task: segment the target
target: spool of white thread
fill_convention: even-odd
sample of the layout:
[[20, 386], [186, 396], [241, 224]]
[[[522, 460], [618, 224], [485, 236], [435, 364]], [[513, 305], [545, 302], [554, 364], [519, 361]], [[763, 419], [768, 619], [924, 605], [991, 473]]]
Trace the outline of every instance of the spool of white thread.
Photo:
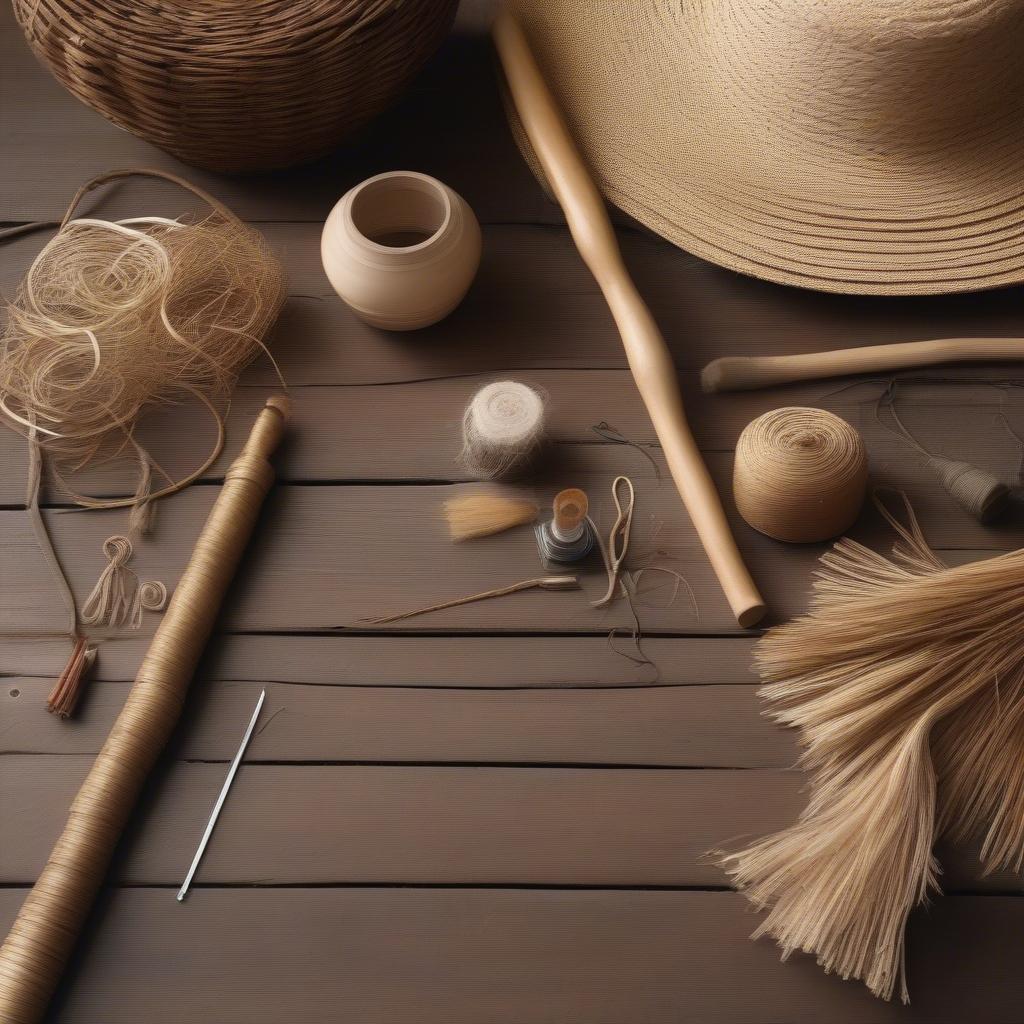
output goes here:
[[466, 408], [463, 419], [463, 445], [459, 461], [478, 478], [491, 479], [509, 475], [522, 468], [534, 457], [545, 438], [546, 410], [544, 396], [522, 382], [507, 380], [492, 383], [479, 390]]

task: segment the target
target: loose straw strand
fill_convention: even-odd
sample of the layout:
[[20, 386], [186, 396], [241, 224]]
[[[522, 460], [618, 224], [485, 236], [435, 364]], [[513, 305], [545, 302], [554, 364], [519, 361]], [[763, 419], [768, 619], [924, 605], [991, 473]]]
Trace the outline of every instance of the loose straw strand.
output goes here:
[[[588, 516], [587, 518], [597, 542], [608, 578], [608, 585], [604, 596], [590, 603], [596, 608], [602, 608], [611, 603], [619, 586], [624, 564], [628, 554], [635, 504], [635, 488], [630, 478], [623, 476], [617, 476], [612, 483], [612, 493], [617, 515], [609, 531], [607, 545], [602, 539], [596, 523]], [[619, 494], [620, 486], [624, 487], [626, 498], [624, 503]]]
[[510, 585], [395, 614], [363, 620], [371, 624], [380, 625], [394, 622], [429, 613], [531, 589], [565, 590], [578, 588], [578, 579], [574, 576], [553, 576], [527, 579]]

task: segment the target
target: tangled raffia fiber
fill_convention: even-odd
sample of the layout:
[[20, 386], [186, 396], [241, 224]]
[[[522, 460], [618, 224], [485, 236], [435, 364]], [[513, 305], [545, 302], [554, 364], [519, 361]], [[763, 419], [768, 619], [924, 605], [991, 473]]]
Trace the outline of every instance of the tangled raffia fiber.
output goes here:
[[[263, 339], [276, 319], [286, 295], [282, 267], [262, 237], [206, 192], [167, 171], [130, 169], [105, 173], [85, 184], [73, 198], [58, 231], [33, 262], [6, 310], [0, 338], [0, 417], [30, 440], [27, 508], [38, 543], [56, 579], [67, 614], [73, 654], [48, 701], [49, 709], [65, 717], [73, 713], [94, 648], [80, 632], [76, 602], [39, 511], [42, 457], [45, 451], [56, 478], [77, 504], [91, 508], [132, 507], [129, 532], [146, 532], [154, 500], [183, 488], [210, 467], [222, 451], [231, 392], [240, 370], [260, 352], [268, 353]], [[210, 205], [213, 213], [194, 221], [144, 217], [113, 222], [91, 218], [71, 219], [82, 197], [101, 183], [137, 174], [161, 178], [180, 184]], [[178, 479], [170, 479], [134, 437], [137, 421], [147, 410], [191, 399], [203, 403], [216, 421], [217, 439], [202, 464]], [[126, 451], [138, 460], [139, 473], [134, 495], [101, 500], [77, 494], [67, 483], [67, 475], [99, 458], [111, 459]], [[89, 599], [82, 623], [122, 624], [128, 592], [119, 554]], [[131, 626], [143, 607], [159, 608], [166, 596], [162, 584], [149, 584], [128, 607]], [[153, 489], [154, 469], [166, 479], [166, 485]]]
[[[205, 404], [217, 421], [218, 441], [201, 467], [148, 495], [105, 501], [73, 495], [79, 503], [95, 507], [125, 505], [180, 489], [210, 466], [222, 450], [224, 413], [237, 375], [265, 346], [263, 340], [279, 313], [285, 294], [283, 269], [262, 236], [200, 190], [164, 172], [135, 171], [103, 175], [79, 190], [57, 234], [38, 255], [6, 308], [0, 350], [0, 407], [13, 427], [38, 442], [46, 452], [59, 479], [98, 458], [114, 457], [127, 449], [142, 461], [145, 473], [149, 462], [133, 436], [136, 422], [145, 410], [194, 398]], [[215, 209], [195, 222], [146, 217], [114, 222], [91, 218], [71, 219], [80, 197], [103, 181], [135, 173], [169, 178], [192, 190]]]
[[722, 860], [737, 886], [768, 913], [754, 934], [774, 936], [786, 956], [797, 949], [815, 955], [825, 970], [862, 980], [875, 995], [890, 999], [896, 989], [907, 1002], [903, 936], [909, 912], [937, 888], [939, 869], [931, 850], [937, 838], [982, 837], [981, 859], [985, 872], [1024, 864], [1024, 655], [1019, 640], [1024, 624], [1024, 551], [948, 568], [930, 550], [907, 504], [910, 527], [905, 529], [879, 504], [901, 537], [890, 560], [848, 539], [840, 540], [822, 560], [810, 613], [768, 632], [755, 651], [771, 716], [798, 731], [803, 749], [801, 764], [810, 774], [810, 801], [796, 824]]

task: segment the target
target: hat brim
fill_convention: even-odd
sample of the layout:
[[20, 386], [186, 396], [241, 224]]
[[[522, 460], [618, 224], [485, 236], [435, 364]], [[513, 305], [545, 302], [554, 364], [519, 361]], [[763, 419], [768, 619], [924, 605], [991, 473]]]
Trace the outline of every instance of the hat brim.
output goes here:
[[[921, 295], [990, 289], [1024, 282], [1024, 140], [1019, 112], [1009, 107], [988, 120], [914, 139], [904, 147], [857, 151], [839, 129], [807, 130], [807, 120], [788, 119], [784, 101], [767, 117], [763, 103], [744, 102], [744, 84], [710, 63], [697, 25], [682, 26], [676, 39], [667, 39], [643, 19], [650, 5], [637, 3], [624, 9], [610, 0], [588, 6], [565, 0], [518, 0], [511, 5], [524, 26], [541, 67], [606, 198], [636, 220], [683, 249], [713, 263], [766, 280], [821, 291], [852, 294]], [[514, 131], [531, 165], [538, 169], [522, 132]]]

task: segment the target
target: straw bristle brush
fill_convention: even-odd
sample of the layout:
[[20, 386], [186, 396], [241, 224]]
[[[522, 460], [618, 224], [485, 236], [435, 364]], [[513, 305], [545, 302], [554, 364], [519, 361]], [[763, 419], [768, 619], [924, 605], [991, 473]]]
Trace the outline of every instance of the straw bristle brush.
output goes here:
[[496, 534], [515, 527], [534, 522], [539, 512], [537, 505], [529, 501], [489, 491], [480, 491], [466, 494], [450, 499], [443, 504], [452, 540], [457, 542]]

